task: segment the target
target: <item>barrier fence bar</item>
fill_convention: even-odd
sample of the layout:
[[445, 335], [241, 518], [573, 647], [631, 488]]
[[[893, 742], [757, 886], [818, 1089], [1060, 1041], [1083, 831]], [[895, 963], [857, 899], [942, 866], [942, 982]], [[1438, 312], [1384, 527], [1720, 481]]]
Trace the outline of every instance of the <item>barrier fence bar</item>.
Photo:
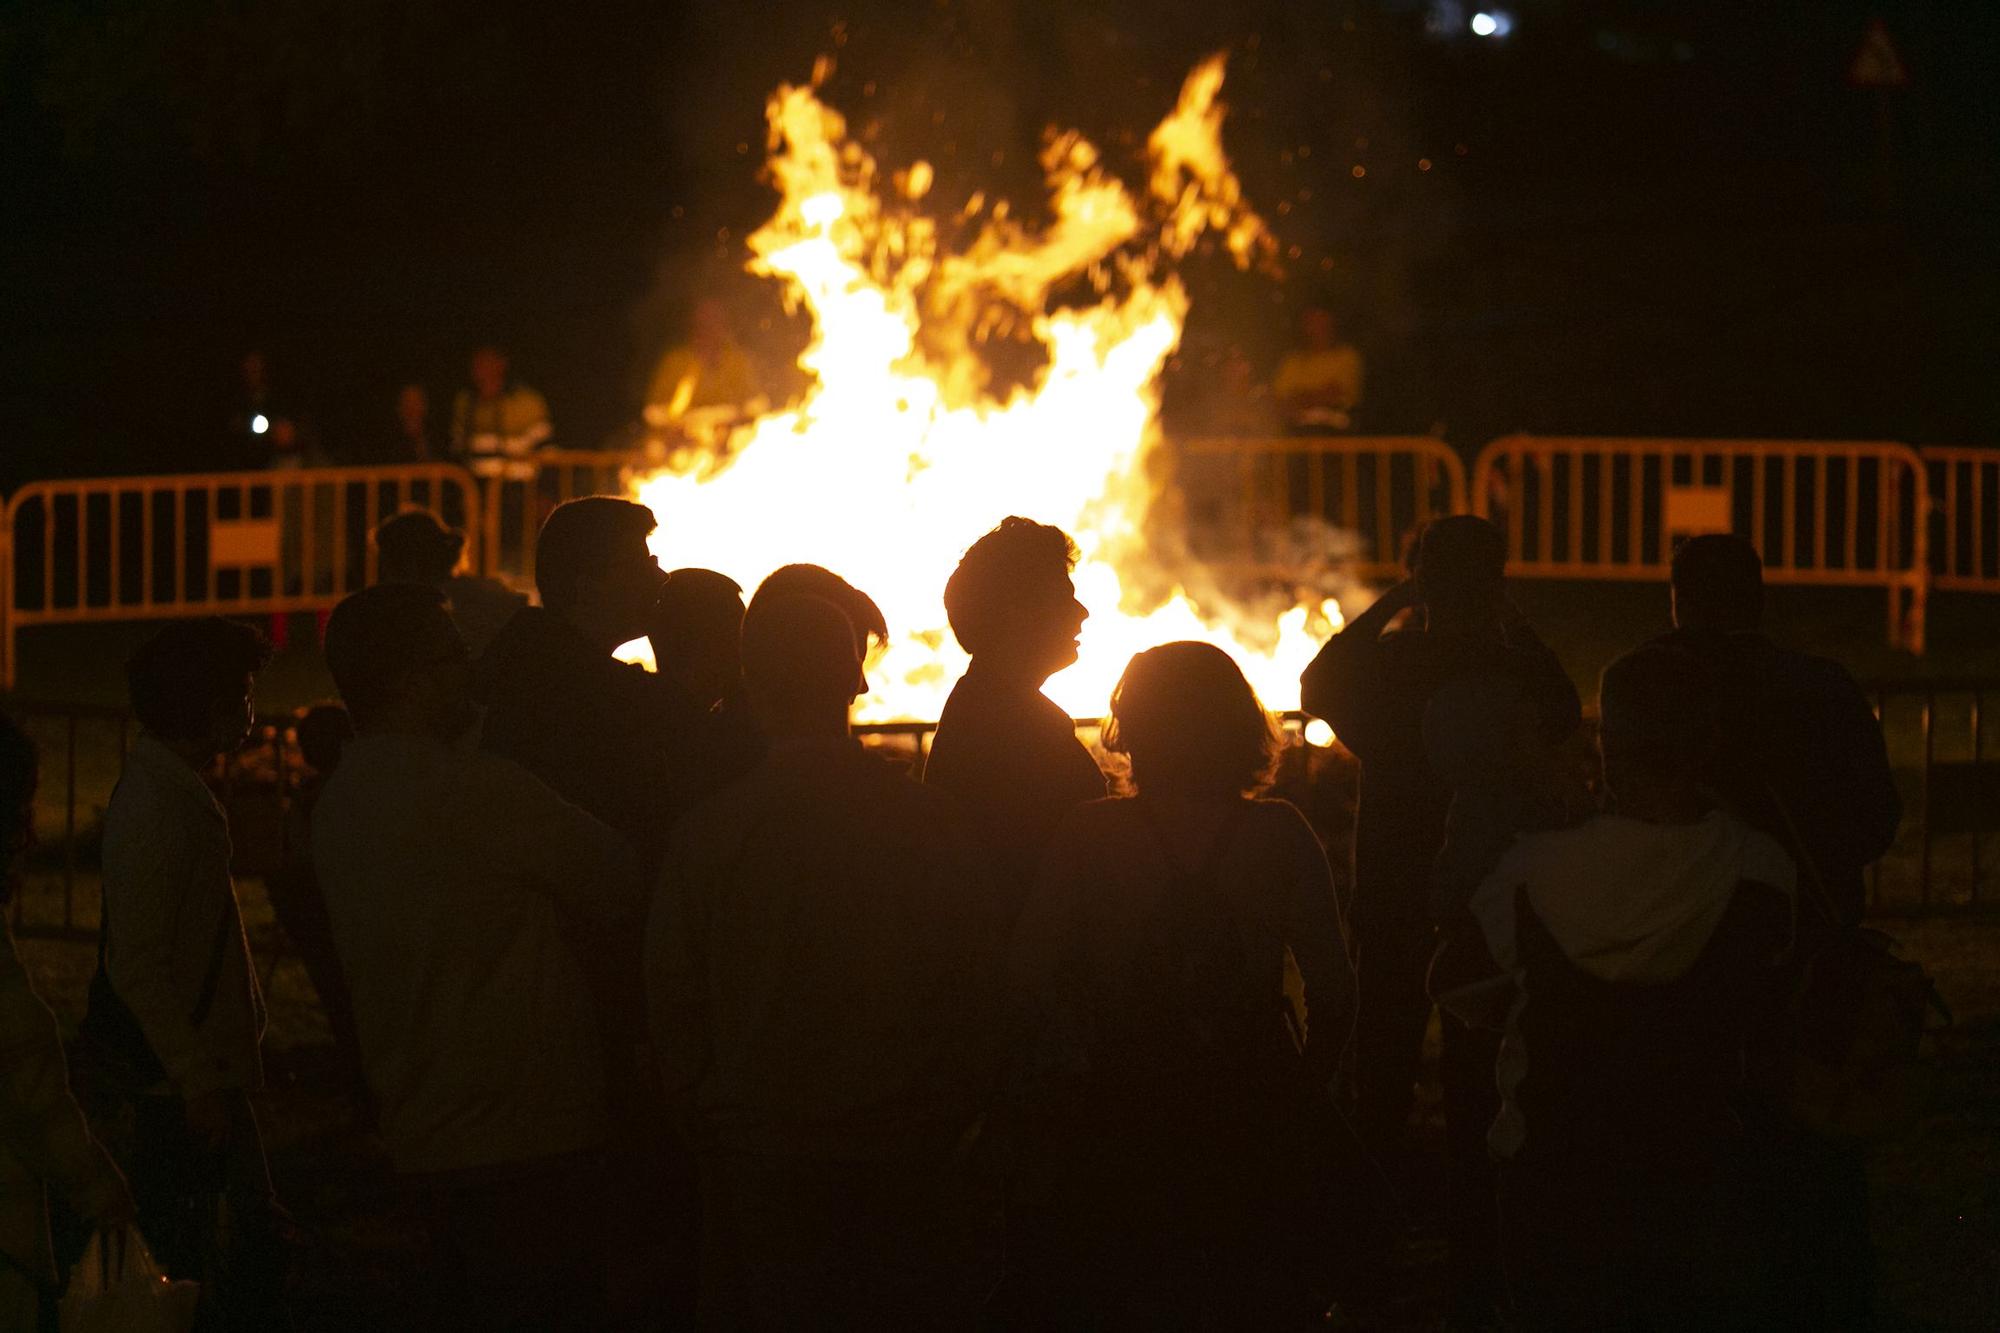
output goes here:
[[[1666, 578], [1676, 539], [1701, 533], [1737, 532], [1753, 542], [1763, 556], [1768, 583], [1884, 588], [1890, 642], [1921, 653], [1929, 575], [1929, 492], [1924, 463], [1914, 449], [1892, 442], [1851, 442], [1610, 439], [1516, 435], [1493, 441], [1477, 457], [1471, 488], [1474, 511], [1496, 522], [1507, 536], [1511, 576], [1547, 578], [1653, 580]], [[1589, 471], [1600, 477], [1595, 491], [1584, 483]]]
[[217, 614], [274, 614], [327, 608], [375, 579], [375, 555], [368, 535], [382, 519], [406, 507], [427, 508], [477, 541], [480, 498], [470, 474], [449, 463], [394, 466], [63, 480], [32, 482], [10, 498], [0, 518], [0, 572], [5, 574], [0, 602], [0, 689], [13, 689], [18, 676], [18, 630], [28, 626]]
[[1992, 858], [1986, 843], [2000, 833], [2000, 763], [1986, 758], [1983, 734], [1984, 698], [2000, 688], [2000, 678], [1941, 678], [1881, 682], [1871, 687], [1904, 800], [1904, 819], [1895, 850], [1870, 873], [1869, 910], [1886, 915], [1941, 913], [1989, 909], [1996, 904], [1984, 883]]
[[[1285, 573], [1299, 564], [1297, 518], [1314, 518], [1357, 539], [1352, 556], [1356, 572], [1367, 578], [1395, 578], [1403, 568], [1404, 544], [1413, 531], [1432, 518], [1468, 510], [1465, 467], [1455, 451], [1434, 437], [1299, 436], [1272, 438], [1193, 438], [1177, 442], [1174, 455], [1190, 522], [1190, 541], [1197, 554]], [[1324, 539], [1308, 539], [1309, 558], [1325, 559]]]
[[1927, 447], [1921, 451], [1930, 489], [1931, 509], [1929, 517], [1932, 586], [1944, 590], [1989, 593], [2000, 592], [2000, 450], [1974, 447]]

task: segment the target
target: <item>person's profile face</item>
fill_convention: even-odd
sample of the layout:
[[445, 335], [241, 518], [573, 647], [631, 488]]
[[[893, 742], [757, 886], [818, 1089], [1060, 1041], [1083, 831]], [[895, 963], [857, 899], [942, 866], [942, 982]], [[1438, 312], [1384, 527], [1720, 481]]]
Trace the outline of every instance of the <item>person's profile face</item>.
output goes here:
[[648, 629], [667, 575], [642, 539], [622, 550], [602, 571], [597, 581], [605, 620], [619, 630], [627, 640], [642, 637]]
[[1309, 346], [1321, 348], [1332, 346], [1337, 336], [1337, 322], [1331, 311], [1321, 308], [1313, 308], [1305, 311], [1301, 318], [1301, 330], [1303, 338]]
[[209, 731], [205, 741], [206, 747], [218, 754], [231, 754], [242, 746], [252, 731], [255, 719], [253, 677], [246, 675], [243, 679], [240, 693], [219, 701], [212, 715]]
[[1079, 657], [1081, 628], [1089, 613], [1076, 596], [1073, 581], [1066, 573], [1037, 583], [1029, 590], [1020, 610], [1017, 622], [1026, 659], [1035, 667], [1052, 674], [1074, 663]]

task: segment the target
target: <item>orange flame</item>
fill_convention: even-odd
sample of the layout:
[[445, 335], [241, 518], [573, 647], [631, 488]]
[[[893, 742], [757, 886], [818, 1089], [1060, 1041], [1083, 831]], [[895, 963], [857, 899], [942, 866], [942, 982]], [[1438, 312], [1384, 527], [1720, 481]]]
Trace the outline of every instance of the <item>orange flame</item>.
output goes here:
[[[1231, 651], [1271, 707], [1295, 706], [1298, 673], [1340, 610], [1332, 600], [1259, 614], [1205, 592], [1199, 605], [1180, 589], [1149, 544], [1147, 521], [1160, 487], [1145, 465], [1157, 443], [1158, 375], [1180, 336], [1189, 301], [1177, 276], [1161, 268], [1213, 232], [1240, 265], [1269, 257], [1272, 239], [1247, 205], [1220, 145], [1222, 56], [1192, 71], [1176, 109], [1151, 135], [1149, 194], [1137, 201], [1079, 133], [1052, 134], [1042, 159], [1052, 222], [1033, 231], [996, 204], [969, 245], [946, 252], [935, 222], [915, 207], [932, 182], [929, 165], [917, 162], [885, 193], [874, 160], [847, 136], [844, 120], [811, 87], [783, 86], [770, 101], [771, 177], [781, 196], [776, 213], [749, 239], [751, 272], [777, 279], [811, 317], [814, 333], [799, 361], [813, 382], [800, 403], [742, 426], [717, 453], [678, 461], [636, 487], [661, 522], [652, 545], [666, 567], [704, 564], [751, 586], [780, 564], [806, 560], [832, 568], [877, 598], [893, 630], [856, 712], [862, 720], [935, 719], [965, 662], [942, 614], [942, 586], [966, 546], [1010, 513], [1061, 525], [1079, 544], [1078, 595], [1090, 612], [1079, 662], [1050, 681], [1049, 694], [1076, 716], [1099, 716], [1131, 653], [1176, 638], [1202, 639]], [[1034, 382], [995, 396], [973, 346], [987, 330], [1022, 321], [1047, 358]], [[1096, 305], [1049, 308], [1050, 291], [1083, 276], [1097, 295]]]

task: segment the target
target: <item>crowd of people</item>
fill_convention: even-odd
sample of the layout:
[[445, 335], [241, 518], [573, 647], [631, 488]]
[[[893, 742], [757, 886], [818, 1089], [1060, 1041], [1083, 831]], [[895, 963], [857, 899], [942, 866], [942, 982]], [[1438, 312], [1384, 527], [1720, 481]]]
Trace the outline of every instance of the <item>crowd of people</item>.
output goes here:
[[[942, 589], [952, 631], [971, 655], [919, 769], [850, 735], [849, 713], [888, 625], [867, 592], [812, 564], [780, 568], [750, 595], [713, 570], [659, 568], [644, 506], [599, 496], [555, 508], [538, 535], [536, 605], [496, 606], [497, 590], [455, 574], [451, 534], [426, 515], [384, 525], [384, 581], [342, 601], [327, 624], [324, 653], [342, 699], [300, 725], [316, 778], [294, 808], [304, 853], [274, 892], [360, 1080], [359, 1103], [424, 1225], [426, 1288], [406, 1313], [412, 1328], [1302, 1327], [1367, 1283], [1401, 1227], [1384, 1168], [1418, 1151], [1412, 1117], [1426, 1026], [1440, 1009], [1453, 1326], [1574, 1330], [1863, 1327], [1869, 1306], [1867, 1202], [1856, 1152], [1805, 1130], [1766, 1071], [1794, 982], [1818, 945], [1858, 921], [1860, 873], [1892, 840], [1899, 812], [1876, 720], [1841, 670], [1764, 638], [1757, 553], [1731, 536], [1690, 539], [1673, 563], [1674, 630], [1609, 667], [1601, 684], [1601, 775], [1576, 761], [1577, 690], [1505, 595], [1503, 539], [1480, 518], [1439, 519], [1415, 543], [1411, 575], [1333, 637], [1302, 677], [1304, 708], [1332, 724], [1361, 773], [1350, 878], [1296, 807], [1268, 797], [1282, 733], [1227, 654], [1190, 641], [1139, 652], [1114, 691], [1096, 754], [1042, 689], [1089, 633], [1063, 531], [1015, 516], [972, 543]], [[286, 1328], [285, 1257], [298, 1229], [275, 1199], [253, 1108], [264, 1010], [231, 883], [228, 827], [202, 775], [244, 739], [265, 646], [245, 625], [214, 618], [168, 626], [129, 665], [137, 738], [106, 818], [100, 963], [71, 1068], [11, 949], [0, 960], [6, 1138], [0, 1146], [0, 1319], [26, 1329], [60, 1286], [66, 1229], [49, 1227], [45, 1195], [93, 1229], [136, 1222], [171, 1274], [202, 1278], [214, 1327]], [[13, 729], [0, 730], [0, 811], [9, 855], [25, 844], [35, 756]], [[616, 647], [650, 637], [658, 670], [617, 662]]]

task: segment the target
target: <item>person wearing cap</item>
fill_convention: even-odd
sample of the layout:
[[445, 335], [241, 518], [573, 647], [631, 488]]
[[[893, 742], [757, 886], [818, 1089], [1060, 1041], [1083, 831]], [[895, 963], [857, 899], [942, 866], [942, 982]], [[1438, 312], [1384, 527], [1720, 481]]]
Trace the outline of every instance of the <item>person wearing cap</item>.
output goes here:
[[372, 538], [377, 552], [377, 583], [416, 583], [432, 587], [444, 596], [454, 623], [475, 660], [528, 599], [497, 580], [465, 573], [461, 568], [465, 541], [464, 532], [446, 526], [429, 511], [412, 509], [391, 517], [376, 528]]

